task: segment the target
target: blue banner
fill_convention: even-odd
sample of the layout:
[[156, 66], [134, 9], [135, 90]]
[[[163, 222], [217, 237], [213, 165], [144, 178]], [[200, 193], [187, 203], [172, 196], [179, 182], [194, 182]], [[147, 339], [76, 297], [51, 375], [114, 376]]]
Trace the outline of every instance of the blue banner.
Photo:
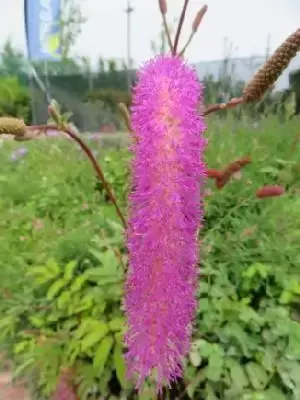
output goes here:
[[24, 0], [25, 29], [28, 53], [29, 58], [33, 61], [59, 61], [61, 57], [61, 29], [60, 25], [61, 13], [61, 7], [60, 0]]

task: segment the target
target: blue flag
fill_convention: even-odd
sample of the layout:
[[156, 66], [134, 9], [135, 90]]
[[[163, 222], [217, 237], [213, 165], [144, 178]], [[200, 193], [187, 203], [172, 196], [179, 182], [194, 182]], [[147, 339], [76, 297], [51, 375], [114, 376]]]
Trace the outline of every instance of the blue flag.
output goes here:
[[61, 27], [60, 23], [61, 15], [61, 7], [60, 0], [24, 0], [25, 29], [28, 53], [29, 58], [33, 61], [59, 61], [61, 58]]

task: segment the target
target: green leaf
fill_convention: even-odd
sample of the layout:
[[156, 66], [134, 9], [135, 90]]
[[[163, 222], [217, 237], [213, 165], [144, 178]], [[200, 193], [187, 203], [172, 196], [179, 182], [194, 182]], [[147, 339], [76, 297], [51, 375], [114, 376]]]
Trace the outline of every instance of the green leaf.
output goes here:
[[251, 362], [247, 364], [246, 363], [245, 368], [249, 379], [254, 389], [259, 390], [263, 390], [268, 382], [268, 375], [264, 368], [260, 365], [256, 363], [252, 362]]
[[28, 346], [29, 345], [29, 341], [27, 340], [23, 341], [22, 341], [18, 343], [14, 346], [14, 354], [19, 354], [23, 352]]
[[64, 280], [68, 283], [70, 282], [73, 277], [73, 274], [77, 266], [77, 261], [71, 261], [65, 266], [64, 273]]
[[206, 395], [205, 396], [205, 400], [219, 400], [214, 391], [212, 386], [209, 384], [207, 384], [205, 388]]
[[45, 325], [46, 322], [45, 319], [37, 316], [31, 316], [30, 315], [29, 320], [34, 327], [39, 328], [40, 328]]
[[33, 358], [28, 358], [30, 359], [26, 359], [26, 361], [17, 367], [14, 371], [14, 377], [19, 377], [26, 371], [34, 367], [35, 363], [35, 359]]
[[99, 322], [99, 324], [97, 328], [84, 337], [81, 343], [81, 348], [83, 352], [85, 352], [99, 342], [106, 336], [109, 331], [108, 324]]
[[120, 317], [117, 317], [109, 321], [109, 329], [113, 332], [121, 331], [124, 327], [125, 323], [124, 318]]
[[265, 167], [264, 167], [260, 169], [260, 172], [263, 173], [268, 173], [273, 175], [276, 176], [279, 170], [276, 168], [269, 166]]
[[300, 365], [298, 361], [283, 359], [278, 363], [277, 368], [278, 374], [279, 374], [285, 386], [293, 390], [297, 387], [300, 387]]
[[53, 276], [57, 277], [60, 274], [61, 270], [61, 269], [58, 263], [53, 259], [49, 259], [46, 264], [47, 269], [52, 272]]
[[276, 349], [275, 347], [267, 346], [263, 351], [263, 353], [261, 359], [259, 359], [260, 362], [265, 369], [267, 371], [272, 373], [274, 370], [276, 366]]
[[120, 384], [123, 389], [127, 389], [131, 386], [126, 378], [126, 369], [122, 346], [120, 344], [116, 344], [114, 348], [113, 356], [113, 360], [116, 373], [118, 380]]
[[28, 271], [27, 272], [27, 276], [29, 277], [33, 277], [34, 280], [37, 284], [42, 285], [54, 279], [56, 279], [59, 274], [55, 273], [47, 268], [47, 266], [38, 266], [34, 267], [30, 267]]
[[249, 382], [246, 374], [243, 367], [235, 360], [231, 359], [229, 363], [229, 368], [232, 385], [237, 388], [243, 388], [248, 386]]
[[292, 302], [294, 298], [294, 294], [290, 291], [288, 290], [284, 290], [281, 294], [279, 300], [280, 303], [283, 304], [288, 304]]
[[79, 291], [85, 283], [86, 281], [86, 277], [83, 273], [82, 275], [78, 276], [75, 280], [70, 287], [70, 291], [71, 293], [75, 293]]
[[189, 358], [191, 363], [194, 367], [199, 367], [201, 365], [202, 359], [200, 355], [198, 350], [196, 349], [192, 349], [189, 354]]
[[47, 300], [49, 300], [49, 301], [54, 299], [56, 295], [60, 292], [60, 290], [64, 288], [66, 283], [65, 282], [63, 279], [59, 279], [53, 283], [50, 287], [47, 292]]
[[223, 353], [218, 345], [213, 345], [213, 350], [210, 354], [208, 360], [208, 365], [205, 369], [205, 376], [210, 380], [216, 382], [220, 380], [221, 375], [223, 371], [224, 360]]
[[93, 361], [93, 366], [97, 374], [97, 376], [101, 376], [101, 375], [108, 360], [109, 355], [113, 346], [114, 340], [112, 336], [108, 335], [108, 336], [104, 337], [101, 341], [97, 348]]
[[66, 308], [72, 300], [71, 292], [67, 290], [64, 290], [57, 299], [57, 308], [60, 310], [62, 310]]
[[283, 392], [276, 387], [275, 386], [271, 386], [268, 390], [264, 392], [265, 397], [263, 398], [266, 400], [288, 400], [288, 399]]

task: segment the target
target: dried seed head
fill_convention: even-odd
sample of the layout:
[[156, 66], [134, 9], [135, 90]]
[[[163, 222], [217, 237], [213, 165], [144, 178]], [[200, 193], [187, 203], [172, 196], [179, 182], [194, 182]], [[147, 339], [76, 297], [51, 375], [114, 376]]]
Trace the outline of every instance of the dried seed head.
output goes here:
[[159, 5], [160, 11], [162, 15], [166, 15], [167, 13], [167, 4], [166, 0], [159, 0]]
[[192, 32], [195, 34], [197, 31], [202, 20], [204, 16], [207, 11], [208, 7], [207, 5], [204, 5], [197, 13], [193, 22], [192, 27]]
[[17, 118], [9, 117], [0, 117], [0, 135], [3, 134], [9, 134], [20, 137], [20, 136], [24, 136], [26, 133], [26, 126], [23, 120]]
[[294, 58], [296, 54], [300, 49], [300, 29], [289, 36], [259, 70], [245, 87], [243, 93], [243, 98], [244, 102], [249, 102], [259, 100], [266, 91], [268, 89], [273, 85], [281, 74], [287, 67], [292, 58]]

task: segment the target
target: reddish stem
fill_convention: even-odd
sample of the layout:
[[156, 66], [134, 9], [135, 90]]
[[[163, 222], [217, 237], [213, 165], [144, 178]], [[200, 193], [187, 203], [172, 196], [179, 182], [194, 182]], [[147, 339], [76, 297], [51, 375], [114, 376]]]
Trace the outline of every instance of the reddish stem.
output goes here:
[[122, 223], [125, 228], [127, 227], [126, 221], [117, 203], [116, 199], [107, 182], [100, 166], [89, 147], [85, 144], [83, 140], [76, 135], [70, 128], [64, 126], [64, 127], [59, 128], [55, 125], [39, 125], [37, 126], [29, 126], [28, 129], [37, 130], [41, 130], [45, 131], [50, 130], [59, 130], [65, 133], [75, 141], [79, 145], [90, 161], [95, 171], [97, 176], [102, 183], [106, 191], [109, 198], [113, 204], [115, 208], [116, 212]]
[[172, 55], [176, 55], [179, 41], [179, 39], [183, 24], [185, 17], [186, 12], [189, 1], [190, 0], [185, 0], [180, 17], [178, 26], [176, 34], [174, 43]]
[[212, 113], [216, 111], [223, 110], [236, 107], [238, 105], [240, 105], [244, 103], [244, 99], [242, 97], [240, 98], [235, 98], [231, 99], [228, 103], [221, 103], [215, 104], [208, 106], [204, 112], [204, 116], [205, 116]]

